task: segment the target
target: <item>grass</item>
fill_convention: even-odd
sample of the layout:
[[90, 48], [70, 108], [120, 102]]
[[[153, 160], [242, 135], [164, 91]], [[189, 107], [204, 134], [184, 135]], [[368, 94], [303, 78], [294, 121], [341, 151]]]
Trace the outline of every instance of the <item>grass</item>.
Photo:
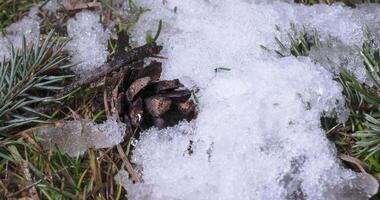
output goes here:
[[126, 194], [121, 188], [120, 183], [114, 183], [114, 177], [122, 166], [122, 162], [119, 155], [116, 150], [112, 149], [95, 150], [91, 149], [87, 151], [84, 155], [73, 158], [57, 150], [45, 151], [41, 145], [42, 139], [28, 133], [25, 133], [14, 138], [1, 139], [0, 144], [0, 157], [2, 158], [0, 162], [0, 194], [3, 194], [2, 198], [10, 198], [28, 196], [38, 196], [43, 199], [119, 199]]
[[2, 32], [6, 26], [7, 26], [21, 19], [32, 7], [37, 5], [37, 4], [46, 2], [46, 0], [0, 0], [0, 32]]
[[[109, 199], [116, 200], [125, 198], [126, 191], [122, 187], [120, 182], [114, 180], [116, 174], [126, 167], [130, 149], [130, 141], [125, 141], [117, 147], [106, 149], [90, 149], [78, 157], [71, 157], [58, 149], [43, 149], [42, 138], [37, 137], [34, 129], [29, 129], [27, 125], [22, 132], [18, 130], [14, 135], [0, 136], [0, 199], [16, 199], [27, 197], [38, 199]], [[91, 119], [95, 122], [100, 122], [107, 118], [103, 100], [104, 87], [101, 85], [91, 88], [83, 88], [62, 100], [67, 109], [53, 109], [42, 122], [53, 122], [60, 119], [70, 120], [75, 119]], [[146, 11], [129, 0], [131, 17], [125, 20], [120, 17], [113, 7], [112, 2], [102, 0], [99, 7], [93, 8], [100, 12], [103, 25], [113, 21], [118, 21], [116, 32], [124, 30], [130, 34], [142, 13]], [[10, 24], [19, 20], [26, 15], [30, 8], [46, 1], [42, 0], [0, 0], [0, 28], [2, 32]], [[51, 36], [53, 40], [60, 40], [66, 38], [65, 30], [60, 30], [60, 25], [66, 22], [68, 18], [81, 10], [65, 10], [56, 16], [51, 16], [43, 12], [38, 13], [42, 17], [41, 32], [41, 38], [46, 38], [51, 30], [55, 29], [57, 34]], [[156, 35], [147, 35], [147, 41], [154, 42], [157, 38], [161, 29], [161, 22], [159, 22]], [[115, 39], [111, 37], [109, 41], [109, 50], [112, 54], [117, 47]], [[1, 66], [0, 69], [11, 69]], [[78, 3], [85, 3], [88, 1], [81, 1]], [[35, 104], [30, 107], [35, 108]]]
[[[126, 192], [114, 178], [120, 169], [125, 168], [124, 155], [129, 156], [130, 146], [129, 140], [124, 142], [118, 148], [100, 149], [90, 149], [82, 155], [73, 158], [57, 149], [44, 149], [42, 145], [43, 140], [36, 135], [32, 128], [12, 136], [0, 137], [0, 199], [10, 198], [33, 197], [44, 199], [123, 199]], [[321, 118], [325, 129], [329, 132], [329, 136], [336, 144], [340, 153], [358, 157], [368, 165], [368, 172], [380, 176], [379, 149], [380, 145], [380, 98], [376, 92], [380, 89], [380, 82], [373, 87], [361, 84], [348, 72], [342, 68], [336, 80], [343, 85], [347, 104], [350, 110], [350, 120], [343, 124], [336, 124], [334, 119], [328, 118]], [[102, 99], [96, 98], [103, 95], [103, 91], [97, 87], [90, 89], [86, 88], [64, 100], [70, 112], [59, 109], [53, 111], [49, 117], [51, 120], [60, 119], [86, 118], [99, 122], [106, 118]], [[275, 38], [279, 48], [274, 50], [265, 49], [279, 56], [308, 56], [311, 48], [315, 47], [328, 46], [330, 42], [321, 42], [317, 30], [310, 32], [304, 30], [300, 31], [292, 24], [292, 30], [288, 35], [291, 46], [286, 46], [279, 38]], [[46, 0], [0, 0], [0, 31], [12, 23], [20, 19], [34, 6]], [[132, 17], [124, 21], [115, 11], [112, 4], [107, 1], [101, 1], [102, 18], [103, 23], [118, 20], [117, 31], [126, 30], [129, 34], [143, 13], [147, 11], [128, 0], [130, 10]], [[379, 49], [368, 36], [367, 44], [360, 44], [363, 61], [368, 72], [378, 81], [380, 67]], [[50, 18], [43, 14], [42, 35], [46, 36], [48, 31], [53, 28], [57, 29], [71, 14], [66, 11], [58, 18]], [[159, 22], [156, 35], [146, 34], [147, 43], [156, 41], [161, 30], [162, 22]], [[111, 54], [117, 49], [115, 40], [111, 38], [108, 43]], [[297, 2], [309, 5], [320, 3], [316, 0], [301, 0]], [[373, 106], [370, 111], [356, 109], [360, 106]], [[379, 3], [380, 0], [363, 0], [363, 3]], [[66, 37], [59, 29], [57, 37]], [[325, 3], [332, 3], [335, 1], [325, 1]], [[229, 70], [227, 69], [214, 69], [218, 70]]]

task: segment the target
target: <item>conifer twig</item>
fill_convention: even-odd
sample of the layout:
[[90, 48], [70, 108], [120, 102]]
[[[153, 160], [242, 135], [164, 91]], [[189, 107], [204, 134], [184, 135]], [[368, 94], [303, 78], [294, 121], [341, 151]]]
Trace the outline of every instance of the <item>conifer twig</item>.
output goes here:
[[54, 38], [54, 33], [52, 30], [42, 43], [38, 42], [30, 46], [24, 41], [21, 50], [16, 50], [12, 48], [10, 60], [4, 60], [0, 64], [0, 134], [6, 133], [10, 130], [24, 125], [35, 122], [40, 122], [44, 119], [50, 118], [36, 109], [37, 105], [47, 105], [57, 103], [57, 99], [50, 95], [63, 88], [64, 80], [73, 77], [63, 73], [63, 69], [73, 66], [74, 65], [68, 64], [69, 56], [63, 53], [62, 51], [67, 41]]

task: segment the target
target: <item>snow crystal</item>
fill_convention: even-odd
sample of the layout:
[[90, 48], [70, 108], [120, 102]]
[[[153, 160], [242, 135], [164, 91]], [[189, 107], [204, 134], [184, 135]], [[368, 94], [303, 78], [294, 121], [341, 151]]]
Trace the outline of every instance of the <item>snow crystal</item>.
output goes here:
[[80, 63], [75, 66], [73, 70], [80, 75], [84, 72], [92, 72], [99, 68], [107, 59], [108, 53], [107, 49], [108, 39], [110, 35], [109, 31], [104, 29], [102, 25], [99, 21], [100, 19], [99, 15], [93, 12], [89, 11], [82, 11], [77, 13], [74, 18], [68, 20], [67, 24], [67, 28], [68, 34], [71, 39], [71, 41], [67, 44], [66, 49], [72, 52], [72, 57], [71, 61], [74, 63]]
[[119, 0], [115, 0], [114, 2], [113, 0], [113, 5], [115, 8], [115, 13], [121, 17], [125, 20], [130, 20], [131, 16], [132, 17], [130, 12], [129, 3], [128, 1]]
[[51, 13], [55, 13], [57, 10], [70, 4], [69, 0], [51, 0], [49, 1], [44, 5], [42, 9], [47, 11]]
[[334, 74], [339, 74], [339, 67], [345, 67], [349, 71], [353, 73], [359, 82], [364, 83], [368, 85], [372, 85], [373, 84], [367, 75], [364, 64], [363, 63], [363, 59], [358, 48], [353, 46], [344, 45], [337, 41], [332, 46], [328, 47], [324, 47], [318, 48], [312, 47], [309, 54], [310, 58], [319, 63]]
[[38, 134], [44, 139], [44, 146], [48, 149], [56, 145], [62, 150], [67, 153], [71, 156], [76, 156], [83, 153], [89, 148], [106, 148], [111, 147], [118, 144], [122, 142], [125, 135], [125, 131], [126, 129], [125, 124], [117, 122], [114, 120], [108, 120], [101, 124], [95, 124], [88, 120], [75, 120], [73, 121], [68, 121], [61, 123], [53, 125], [48, 125], [47, 127], [43, 127], [38, 130]]
[[[290, 20], [295, 23], [299, 30], [304, 26], [309, 33], [313, 30], [317, 30], [321, 40], [325, 42], [328, 40], [334, 44], [332, 47], [324, 47], [320, 50], [314, 48], [311, 52], [311, 56], [316, 61], [327, 67], [336, 73], [339, 67], [344, 67], [354, 74], [360, 82], [372, 85], [366, 74], [359, 51], [357, 46], [361, 46], [365, 39], [365, 30], [369, 30], [378, 38], [380, 31], [380, 15], [377, 14], [380, 12], [380, 6], [375, 4], [359, 5], [354, 9], [348, 7], [341, 4], [335, 4], [332, 6], [321, 4], [313, 6], [304, 6], [302, 5], [296, 6], [289, 4], [281, 4], [287, 6], [279, 9], [279, 13], [283, 16], [277, 25], [284, 28], [288, 24]], [[285, 38], [287, 31], [283, 31], [279, 37]]]
[[[176, 15], [176, 6], [166, 6], [160, 5], [159, 6], [160, 2], [153, 0], [145, 0], [143, 1], [137, 1], [138, 5], [145, 9], [145, 11], [140, 17], [136, 26], [139, 28], [133, 29], [132, 35], [131, 33], [132, 39], [131, 37], [132, 42], [137, 44], [142, 45], [146, 43], [146, 37], [147, 33], [154, 35], [158, 29], [159, 23], [161, 19], [166, 19], [162, 21], [162, 27], [166, 27], [161, 30], [160, 35], [169, 35], [177, 29], [173, 26], [171, 22], [175, 19]], [[166, 44], [168, 37], [160, 37], [159, 42]], [[159, 9], [150, 9], [152, 5], [157, 5], [161, 8]], [[127, 6], [129, 4], [125, 4], [124, 11]], [[165, 3], [171, 3], [170, 1]], [[153, 19], [152, 16], [156, 16]]]
[[[326, 68], [308, 58], [282, 58], [264, 57], [259, 45], [263, 44], [269, 47], [276, 47], [273, 38], [276, 34], [275, 25], [287, 28], [292, 21], [305, 25], [307, 29], [317, 28], [323, 37], [330, 35], [339, 39], [345, 46], [363, 42], [362, 26], [368, 23], [376, 29], [380, 23], [379, 6], [360, 6], [357, 10], [339, 5], [329, 7], [322, 5], [309, 7], [278, 1], [235, 0], [193, 1], [167, 0], [164, 4], [160, 1], [142, 0], [141, 4], [151, 9], [144, 13], [134, 32], [140, 36], [163, 18], [164, 24], [159, 41], [164, 43], [165, 48], [163, 52], [168, 58], [165, 62], [164, 78], [180, 78], [197, 84], [201, 91], [197, 95], [201, 105], [197, 121], [190, 123], [184, 122], [175, 127], [162, 130], [152, 129], [143, 133], [133, 153], [133, 161], [142, 172], [143, 183], [132, 184], [124, 173], [122, 181], [130, 199], [351, 199], [366, 199], [376, 192], [364, 189], [369, 185], [373, 185], [373, 180], [364, 178], [359, 174], [344, 168], [336, 157], [335, 147], [326, 137], [320, 123], [321, 116], [339, 113], [341, 118], [345, 117], [344, 99], [341, 86], [333, 80], [333, 75]], [[214, 69], [220, 67], [232, 69], [228, 71], [215, 72]], [[134, 39], [140, 43], [144, 42], [143, 37]]]
[[0, 55], [1, 61], [5, 56], [5, 59], [9, 59], [10, 54], [12, 45], [17, 50], [21, 49], [24, 36], [27, 43], [33, 42], [38, 40], [39, 35], [40, 31], [39, 30], [40, 18], [37, 16], [35, 11], [30, 13], [26, 16], [21, 19], [21, 20], [17, 22], [12, 24], [5, 29], [5, 33], [0, 35]]
[[380, 12], [380, 6], [375, 4], [358, 5], [358, 7], [354, 9], [348, 7], [341, 4], [334, 4], [332, 7], [324, 4], [320, 4], [313, 6], [297, 5], [286, 3], [280, 3], [273, 9], [277, 10], [280, 17], [277, 23], [280, 27], [284, 27], [288, 26], [290, 21], [295, 23], [296, 25], [303, 26], [308, 30], [316, 29], [322, 38], [333, 37], [339, 38], [345, 45], [359, 44], [363, 43], [364, 39], [363, 30], [367, 28], [372, 31], [378, 36], [379, 32], [380, 25], [378, 22], [380, 19], [380, 15], [377, 14]]

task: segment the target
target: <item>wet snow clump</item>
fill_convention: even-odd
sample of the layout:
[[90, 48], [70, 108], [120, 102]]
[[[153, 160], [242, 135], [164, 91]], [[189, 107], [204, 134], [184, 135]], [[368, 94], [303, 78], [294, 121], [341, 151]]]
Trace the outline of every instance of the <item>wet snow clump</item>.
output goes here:
[[101, 124], [95, 124], [88, 120], [80, 120], [66, 121], [62, 123], [59, 123], [40, 128], [38, 131], [38, 135], [44, 139], [43, 143], [46, 149], [51, 149], [56, 145], [62, 150], [67, 153], [71, 156], [76, 156], [83, 153], [89, 148], [106, 148], [111, 147], [118, 144], [122, 142], [125, 135], [126, 126], [122, 123], [118, 122], [115, 120], [110, 119]]
[[72, 57], [71, 61], [74, 63], [80, 63], [74, 67], [73, 71], [80, 75], [83, 75], [83, 72], [93, 72], [101, 66], [107, 59], [108, 53], [107, 49], [108, 39], [110, 36], [110, 32], [104, 28], [100, 22], [100, 16], [94, 12], [88, 11], [82, 11], [77, 13], [74, 18], [69, 19], [67, 23], [67, 28], [68, 34], [71, 39], [71, 41], [67, 44], [66, 49], [72, 52]]
[[23, 40], [24, 36], [27, 44], [33, 42], [38, 41], [39, 37], [40, 29], [39, 31], [40, 25], [40, 18], [36, 14], [35, 10], [32, 10], [28, 15], [24, 17], [19, 21], [12, 24], [5, 28], [4, 33], [0, 33], [0, 60], [3, 60], [3, 58], [8, 59], [10, 55], [12, 46], [17, 50], [19, 50], [22, 48]]

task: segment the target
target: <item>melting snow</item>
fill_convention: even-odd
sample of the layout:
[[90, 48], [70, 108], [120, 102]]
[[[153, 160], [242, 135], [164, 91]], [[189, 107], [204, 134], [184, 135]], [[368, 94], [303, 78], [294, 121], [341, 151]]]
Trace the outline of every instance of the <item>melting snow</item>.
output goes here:
[[0, 60], [4, 59], [9, 59], [10, 54], [12, 45], [17, 50], [22, 48], [23, 38], [24, 36], [27, 43], [29, 43], [38, 40], [40, 31], [39, 30], [40, 18], [36, 15], [36, 11], [32, 10], [28, 15], [24, 17], [19, 21], [8, 26], [5, 30], [5, 34], [0, 34]]
[[42, 9], [47, 11], [51, 13], [56, 13], [58, 9], [63, 8], [68, 5], [70, 5], [70, 1], [68, 0], [51, 0], [47, 2], [42, 8]]
[[[133, 153], [133, 161], [142, 172], [143, 182], [135, 184], [130, 183], [124, 175], [123, 181], [130, 199], [365, 199], [374, 194], [374, 190], [367, 190], [368, 186], [373, 184], [373, 179], [344, 168], [336, 157], [335, 147], [327, 139], [320, 123], [321, 116], [337, 113], [342, 121], [347, 116], [341, 86], [333, 80], [333, 74], [324, 67], [306, 58], [277, 58], [265, 56], [258, 45], [263, 44], [274, 49], [275, 24], [286, 29], [292, 21], [309, 29], [317, 28], [322, 37], [332, 36], [338, 39], [345, 45], [360, 44], [363, 40], [362, 27], [369, 24], [377, 34], [380, 20], [380, 6], [372, 5], [353, 9], [339, 5], [329, 6], [320, 5], [309, 7], [278, 1], [229, 0], [204, 1], [200, 0], [191, 1], [167, 0], [163, 5], [161, 1], [141, 0], [140, 4], [152, 10], [142, 16], [134, 35], [140, 36], [150, 28], [157, 26], [159, 20], [163, 18], [164, 24], [160, 40], [165, 46], [164, 54], [170, 58], [165, 61], [165, 78], [180, 78], [184, 80], [193, 80], [199, 87], [200, 112], [197, 120], [189, 124], [184, 122], [175, 127], [162, 130], [151, 129], [143, 134]], [[215, 73], [214, 69], [220, 67], [229, 68], [232, 70]], [[137, 43], [144, 43], [143, 37], [135, 37]]]
[[[380, 35], [380, 7], [376, 5], [364, 6], [354, 9], [337, 4], [333, 6], [320, 5], [309, 7], [293, 4], [289, 1], [263, 0], [195, 0], [191, 1], [171, 0], [162, 1], [152, 0], [138, 0], [139, 4], [151, 10], [142, 15], [133, 35], [136, 43], [145, 44], [145, 32], [154, 32], [161, 18], [164, 23], [159, 42], [164, 44], [165, 66], [164, 78], [181, 78], [183, 82], [199, 86], [200, 113], [197, 120], [191, 123], [184, 122], [174, 127], [162, 130], [152, 129], [143, 133], [133, 153], [133, 161], [142, 174], [143, 182], [132, 185], [124, 171], [119, 173], [131, 199], [365, 199], [377, 192], [377, 185], [371, 177], [343, 168], [336, 156], [335, 146], [326, 139], [325, 133], [321, 128], [320, 119], [322, 115], [338, 115], [341, 121], [347, 117], [341, 86], [333, 80], [334, 72], [324, 56], [329, 55], [336, 64], [354, 55], [345, 65], [364, 82], [366, 78], [352, 49], [354, 44], [361, 44], [363, 40], [363, 26], [367, 25], [375, 35]], [[110, 120], [97, 126], [89, 121], [70, 121], [60, 125], [41, 129], [40, 133], [47, 141], [47, 145], [56, 144], [71, 155], [78, 155], [89, 147], [102, 148], [109, 147], [121, 142], [125, 133], [125, 125]], [[99, 21], [99, 15], [89, 11], [81, 11], [67, 23], [68, 34], [72, 39], [66, 48], [73, 52], [72, 62], [81, 63], [73, 70], [79, 74], [85, 71], [96, 71], [107, 59], [107, 41], [110, 34]], [[295, 22], [298, 27], [303, 26], [308, 30], [317, 29], [322, 38], [332, 37], [341, 43], [323, 53], [312, 49], [311, 58], [276, 58], [264, 54], [258, 46], [262, 44], [270, 48], [275, 48], [274, 35], [285, 38], [287, 34], [276, 32], [275, 24], [287, 31], [290, 22]], [[0, 37], [0, 56], [9, 56], [10, 43], [20, 49], [23, 34], [29, 42], [38, 39], [39, 18], [31, 14], [6, 29], [6, 34]], [[54, 1], [44, 9], [54, 12]], [[214, 69], [222, 67], [232, 69], [215, 73]]]
[[44, 145], [48, 150], [56, 145], [62, 150], [67, 153], [71, 156], [76, 156], [83, 153], [89, 148], [106, 148], [111, 147], [118, 144], [122, 142], [125, 135], [126, 128], [125, 124], [117, 122], [114, 120], [108, 120], [101, 124], [95, 124], [88, 120], [76, 120], [72, 121], [66, 121], [60, 124], [50, 125], [43, 127], [38, 130], [38, 134], [44, 139]]
[[105, 30], [100, 22], [100, 16], [93, 12], [84, 10], [76, 14], [74, 18], [68, 20], [67, 24], [67, 28], [68, 34], [71, 39], [71, 41], [67, 44], [66, 49], [72, 52], [72, 57], [71, 61], [74, 63], [80, 63], [72, 70], [80, 75], [84, 72], [93, 72], [101, 66], [107, 59], [108, 54], [107, 47], [108, 43], [108, 39], [110, 36], [110, 32], [107, 30]]

